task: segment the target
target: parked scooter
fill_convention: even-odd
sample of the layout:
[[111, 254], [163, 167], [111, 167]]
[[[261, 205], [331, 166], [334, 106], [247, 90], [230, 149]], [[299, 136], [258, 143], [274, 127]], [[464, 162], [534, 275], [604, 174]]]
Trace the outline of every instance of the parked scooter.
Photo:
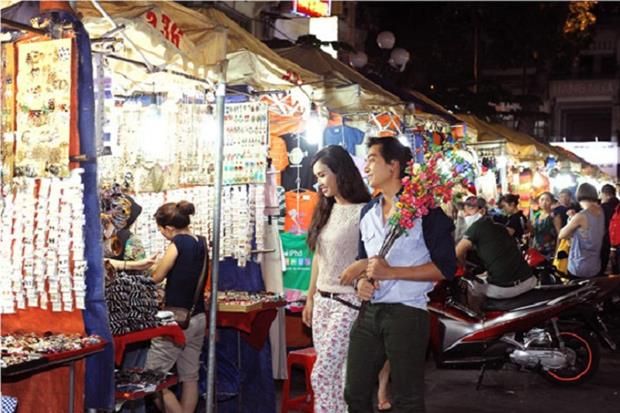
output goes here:
[[[619, 276], [609, 276], [578, 280], [572, 279], [567, 274], [560, 271], [548, 260], [535, 249], [531, 248], [526, 253], [525, 258], [535, 275], [542, 285], [582, 284], [589, 282], [595, 282], [600, 291], [590, 300], [577, 306], [562, 314], [561, 320], [573, 320], [585, 324], [596, 333], [602, 344], [614, 352], [617, 348], [617, 344], [609, 333], [607, 318], [615, 314], [610, 314], [614, 307], [614, 303], [620, 296], [620, 287]], [[566, 254], [564, 251], [557, 254]], [[561, 256], [558, 258], [569, 258]]]
[[588, 325], [571, 320], [564, 322], [561, 318], [563, 314], [579, 305], [594, 299], [601, 293], [604, 287], [595, 282], [567, 286], [559, 285], [541, 287], [511, 299], [486, 299], [479, 310], [468, 302], [462, 286], [477, 281], [469, 277], [460, 277], [455, 280], [439, 282], [431, 293], [428, 307], [431, 317], [431, 334], [430, 347], [439, 368], [480, 369], [478, 387], [480, 386], [486, 369], [499, 369], [508, 364], [536, 371], [551, 382], [564, 385], [574, 385], [582, 383], [591, 377], [597, 370], [600, 358], [598, 341]]

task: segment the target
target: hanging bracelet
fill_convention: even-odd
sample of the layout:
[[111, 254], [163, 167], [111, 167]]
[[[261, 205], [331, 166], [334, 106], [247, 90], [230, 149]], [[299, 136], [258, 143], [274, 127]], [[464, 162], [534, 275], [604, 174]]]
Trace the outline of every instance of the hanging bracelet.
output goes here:
[[127, 261], [123, 261], [124, 265], [123, 267], [123, 271], [126, 271]]

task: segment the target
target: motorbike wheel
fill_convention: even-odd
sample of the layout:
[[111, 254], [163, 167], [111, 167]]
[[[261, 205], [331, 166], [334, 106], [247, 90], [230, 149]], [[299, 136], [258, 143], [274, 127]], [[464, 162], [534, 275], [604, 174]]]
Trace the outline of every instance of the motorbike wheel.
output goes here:
[[586, 381], [594, 375], [598, 369], [600, 358], [600, 351], [598, 342], [593, 333], [587, 330], [566, 330], [559, 331], [565, 345], [576, 353], [576, 357], [574, 365], [560, 369], [546, 370], [541, 370], [542, 377], [553, 383], [565, 386], [572, 386], [580, 384]]

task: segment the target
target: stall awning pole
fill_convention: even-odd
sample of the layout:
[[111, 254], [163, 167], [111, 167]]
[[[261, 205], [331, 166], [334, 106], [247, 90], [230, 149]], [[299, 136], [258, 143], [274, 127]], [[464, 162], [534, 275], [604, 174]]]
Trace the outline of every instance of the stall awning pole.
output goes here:
[[[211, 296], [209, 315], [208, 350], [206, 411], [210, 413], [214, 412], [215, 390], [216, 348], [217, 310], [217, 302], [219, 271], [220, 234], [223, 178], [223, 157], [224, 135], [224, 122], [226, 83], [222, 80], [217, 84], [216, 91], [216, 112], [218, 124], [217, 135], [215, 198], [213, 226], [213, 238], [212, 243], [213, 251], [212, 255]], [[204, 131], [206, 134], [210, 131]]]

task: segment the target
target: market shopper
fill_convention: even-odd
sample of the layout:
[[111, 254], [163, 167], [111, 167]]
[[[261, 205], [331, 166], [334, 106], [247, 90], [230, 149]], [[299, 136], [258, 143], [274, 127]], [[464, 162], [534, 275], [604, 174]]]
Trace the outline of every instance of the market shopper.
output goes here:
[[313, 341], [317, 356], [312, 372], [312, 387], [315, 395], [314, 412], [336, 413], [346, 412], [347, 408], [344, 398], [344, 370], [351, 326], [358, 313], [359, 303], [352, 285], [340, 285], [338, 278], [342, 271], [355, 260], [359, 238], [359, 218], [361, 209], [370, 199], [370, 195], [355, 164], [346, 150], [336, 144], [324, 148], [315, 155], [312, 161], [313, 172], [316, 177], [319, 188], [320, 200], [314, 212], [308, 235], [308, 245], [313, 252], [312, 273], [305, 307], [302, 314], [303, 322], [313, 329]]
[[531, 220], [532, 224], [532, 247], [536, 249], [549, 260], [552, 261], [556, 251], [557, 239], [558, 234], [562, 227], [562, 220], [560, 216], [554, 213], [551, 206], [555, 202], [553, 195], [549, 192], [544, 192], [538, 197], [537, 201], [539, 208], [537, 211], [533, 212]]
[[393, 213], [396, 198], [402, 187], [401, 182], [408, 161], [412, 159], [411, 151], [396, 139], [387, 138], [371, 138], [368, 142], [368, 153], [365, 167], [371, 188], [381, 191], [382, 195], [374, 199], [362, 209], [360, 224], [361, 239], [358, 250], [358, 260], [346, 269], [341, 276], [341, 283], [346, 284], [355, 279], [359, 298], [370, 302], [367, 308], [355, 321], [351, 330], [346, 375], [345, 397], [351, 413], [373, 411], [371, 394], [378, 374], [387, 359], [390, 363], [391, 389], [392, 403], [397, 412], [421, 412], [425, 411], [424, 394], [424, 371], [426, 352], [429, 336], [429, 318], [426, 307], [427, 295], [433, 288], [433, 282], [447, 278], [452, 278], [456, 269], [456, 263], [452, 233], [455, 226], [440, 208], [434, 208], [423, 219], [417, 219], [414, 227], [396, 240], [385, 259], [376, 256], [388, 231], [388, 220]]
[[559, 234], [559, 239], [569, 239], [571, 242], [568, 261], [568, 272], [572, 277], [581, 278], [587, 278], [597, 276], [601, 268], [601, 251], [605, 230], [605, 214], [598, 202], [598, 196], [596, 188], [592, 184], [584, 183], [577, 188], [577, 198], [582, 210], [570, 218], [566, 226], [562, 228]]
[[499, 202], [499, 206], [507, 216], [507, 221], [505, 224], [506, 229], [511, 236], [515, 238], [515, 239], [520, 247], [522, 245], [524, 236], [528, 230], [529, 222], [523, 213], [519, 208], [519, 202], [520, 196], [516, 194], [508, 194], [501, 197]]
[[162, 235], [171, 242], [167, 248], [163, 257], [157, 264], [152, 275], [156, 284], [166, 280], [165, 295], [166, 306], [191, 309], [195, 292], [198, 288], [202, 295], [197, 302], [188, 327], [184, 330], [185, 346], [181, 348], [165, 338], [156, 338], [152, 340], [146, 363], [146, 369], [168, 372], [176, 363], [179, 381], [182, 385], [181, 400], [177, 399], [176, 395], [167, 389], [162, 392], [166, 411], [174, 413], [193, 413], [197, 405], [198, 397], [199, 359], [204, 340], [206, 324], [203, 287], [198, 285], [206, 253], [206, 247], [204, 239], [193, 234], [190, 228], [190, 216], [195, 213], [195, 206], [186, 200], [176, 203], [167, 203], [158, 208], [155, 214], [155, 220]]
[[618, 274], [618, 253], [616, 248], [620, 246], [611, 245], [609, 235], [609, 228], [611, 219], [620, 201], [616, 196], [616, 189], [613, 185], [605, 184], [601, 189], [601, 206], [603, 209], [605, 216], [605, 233], [601, 250], [601, 268], [600, 275], [604, 275], [606, 269], [609, 262], [610, 254], [614, 254], [611, 261], [611, 274]]
[[471, 195], [465, 202], [465, 219], [468, 225], [463, 238], [456, 246], [456, 257], [464, 265], [467, 252], [475, 250], [486, 272], [483, 282], [473, 284], [473, 291], [474, 295], [500, 299], [515, 297], [528, 291], [535, 287], [537, 280], [532, 274], [532, 270], [524, 259], [515, 238], [508, 232], [504, 226], [495, 222], [487, 215], [484, 200]]

